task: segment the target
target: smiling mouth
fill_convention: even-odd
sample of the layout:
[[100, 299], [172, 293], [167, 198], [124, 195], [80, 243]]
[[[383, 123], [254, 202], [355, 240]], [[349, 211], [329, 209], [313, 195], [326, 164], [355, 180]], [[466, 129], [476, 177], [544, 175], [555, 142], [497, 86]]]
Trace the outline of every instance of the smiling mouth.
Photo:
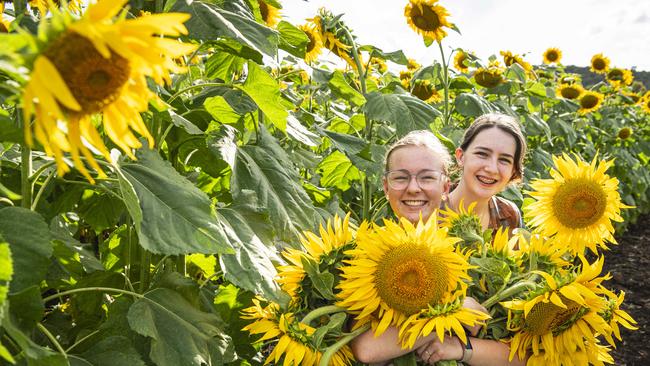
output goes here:
[[476, 178], [482, 183], [488, 185], [492, 185], [498, 182], [498, 181], [499, 180], [490, 178], [483, 176], [477, 175]]
[[402, 203], [407, 206], [412, 207], [420, 207], [424, 206], [427, 202], [428, 201], [422, 200], [403, 200]]

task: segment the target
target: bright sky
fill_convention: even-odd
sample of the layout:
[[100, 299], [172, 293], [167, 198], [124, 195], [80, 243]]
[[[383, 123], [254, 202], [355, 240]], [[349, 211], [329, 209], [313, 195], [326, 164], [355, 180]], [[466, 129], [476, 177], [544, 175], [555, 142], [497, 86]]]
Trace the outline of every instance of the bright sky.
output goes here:
[[[489, 56], [493, 54], [499, 56], [499, 51], [508, 50], [518, 54], [526, 54], [523, 59], [533, 64], [540, 64], [543, 52], [550, 47], [557, 47], [563, 52], [562, 63], [566, 65], [588, 66], [593, 55], [601, 52], [611, 60], [611, 66], [650, 71], [650, 0], [439, 0], [438, 4], [444, 6], [450, 13], [449, 21], [456, 24], [462, 35], [450, 30], [442, 43], [447, 56], [452, 48], [461, 48], [473, 52], [486, 63]], [[403, 14], [406, 0], [281, 0], [284, 19], [296, 25], [304, 23], [304, 19], [314, 16], [318, 9], [324, 6], [335, 14], [344, 13], [343, 20], [352, 29], [360, 44], [371, 44], [387, 52], [403, 50], [406, 55], [424, 64], [430, 64], [434, 59], [441, 61], [437, 45], [426, 48], [421, 39], [407, 24]]]

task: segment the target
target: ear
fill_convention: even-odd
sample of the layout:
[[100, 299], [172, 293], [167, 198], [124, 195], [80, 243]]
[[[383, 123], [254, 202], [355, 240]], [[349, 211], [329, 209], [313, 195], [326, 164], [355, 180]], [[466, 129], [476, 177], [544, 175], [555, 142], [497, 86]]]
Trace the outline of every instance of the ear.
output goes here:
[[458, 166], [461, 167], [463, 166], [464, 155], [464, 151], [460, 148], [457, 148], [455, 151], [455, 155], [456, 161]]
[[388, 189], [389, 189], [386, 177], [382, 177], [383, 190], [387, 198], [388, 198]]

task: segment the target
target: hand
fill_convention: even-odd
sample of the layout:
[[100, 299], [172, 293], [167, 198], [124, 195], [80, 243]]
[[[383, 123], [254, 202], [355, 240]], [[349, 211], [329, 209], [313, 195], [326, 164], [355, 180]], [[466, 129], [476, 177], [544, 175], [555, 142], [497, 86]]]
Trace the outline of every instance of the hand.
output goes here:
[[[483, 306], [475, 299], [471, 297], [465, 297], [463, 303], [463, 307], [466, 308], [482, 312], [489, 314], [488, 310]], [[476, 335], [480, 329], [481, 325], [476, 325], [473, 327], [469, 328], [469, 330], [472, 336], [476, 336]]]
[[454, 336], [445, 335], [444, 342], [441, 342], [437, 337], [432, 341], [418, 348], [416, 352], [420, 360], [428, 364], [432, 365], [441, 360], [460, 360], [463, 356], [464, 346], [458, 337]]

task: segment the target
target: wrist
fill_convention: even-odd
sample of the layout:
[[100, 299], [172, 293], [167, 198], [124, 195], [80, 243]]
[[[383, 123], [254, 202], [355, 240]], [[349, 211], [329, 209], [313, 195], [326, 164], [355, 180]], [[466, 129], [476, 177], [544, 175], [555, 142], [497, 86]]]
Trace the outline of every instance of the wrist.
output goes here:
[[463, 344], [459, 337], [459, 342], [462, 348], [462, 357], [456, 361], [467, 363], [472, 359], [473, 353], [473, 348], [469, 336], [467, 336], [467, 343]]

